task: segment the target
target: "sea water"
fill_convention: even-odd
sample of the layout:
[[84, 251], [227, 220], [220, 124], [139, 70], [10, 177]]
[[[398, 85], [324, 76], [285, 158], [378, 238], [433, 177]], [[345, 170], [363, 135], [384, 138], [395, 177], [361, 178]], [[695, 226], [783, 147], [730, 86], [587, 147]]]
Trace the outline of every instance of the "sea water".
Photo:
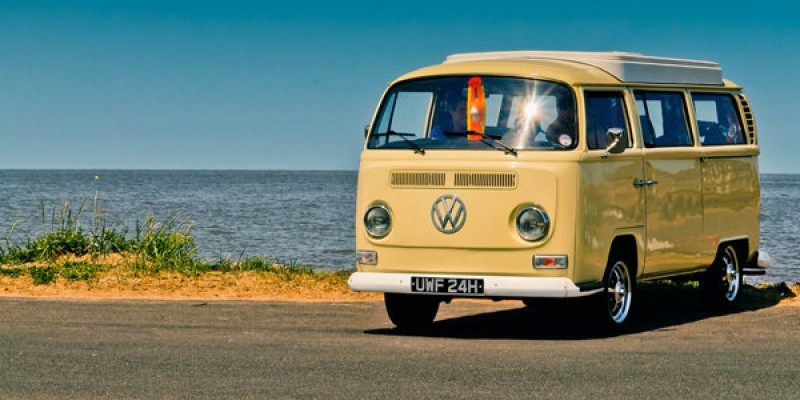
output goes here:
[[218, 171], [165, 171], [143, 170], [69, 171], [0, 171], [0, 237], [7, 236], [8, 228], [15, 224], [11, 237], [17, 241], [40, 234], [50, 228], [53, 209], [57, 214], [64, 201], [75, 211], [85, 199], [82, 215], [86, 227], [91, 226], [94, 198], [98, 197], [106, 227], [128, 227], [129, 234], [133, 234], [135, 226], [151, 215], [163, 223], [176, 216], [192, 221], [192, 233], [199, 251], [198, 256], [205, 259], [230, 258], [234, 260], [244, 256], [268, 256], [274, 261], [298, 263], [324, 269], [344, 269], [354, 267], [354, 220], [356, 172]]
[[[129, 233], [150, 214], [163, 222], [177, 215], [192, 220], [192, 232], [201, 257], [206, 259], [227, 258], [236, 259], [243, 256], [266, 256], [276, 261], [299, 263], [328, 271], [354, 267], [354, 219], [357, 173], [353, 171], [218, 171], [184, 170], [179, 171], [127, 170], [92, 171], [88, 170], [0, 170], [0, 238], [7, 238], [19, 244], [50, 229], [51, 216], [67, 201], [74, 212], [85, 201], [82, 216], [85, 227], [91, 227], [94, 199], [98, 199], [106, 226], [128, 227]], [[747, 281], [800, 281], [800, 175], [767, 175], [762, 175], [761, 246], [773, 259], [769, 273], [766, 277], [750, 277]]]

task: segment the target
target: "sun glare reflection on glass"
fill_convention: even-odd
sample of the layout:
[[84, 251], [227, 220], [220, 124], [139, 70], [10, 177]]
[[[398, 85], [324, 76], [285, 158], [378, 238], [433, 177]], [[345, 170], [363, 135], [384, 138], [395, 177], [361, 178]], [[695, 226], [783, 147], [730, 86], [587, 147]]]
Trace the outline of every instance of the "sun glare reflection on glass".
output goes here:
[[538, 107], [537, 103], [533, 100], [529, 100], [524, 107], [524, 112], [526, 120], [530, 120], [537, 116], [538, 112]]

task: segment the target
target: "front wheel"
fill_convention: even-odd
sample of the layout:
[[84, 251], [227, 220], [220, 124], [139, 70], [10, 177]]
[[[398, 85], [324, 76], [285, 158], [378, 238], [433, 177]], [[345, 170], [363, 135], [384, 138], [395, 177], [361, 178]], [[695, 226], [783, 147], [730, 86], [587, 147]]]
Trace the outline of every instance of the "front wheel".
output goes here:
[[390, 319], [398, 328], [405, 328], [409, 329], [422, 328], [431, 325], [439, 309], [440, 301], [439, 297], [429, 296], [386, 293], [384, 295], [385, 308]]
[[603, 292], [597, 297], [596, 301], [595, 316], [599, 318], [603, 328], [609, 328], [613, 331], [618, 331], [627, 326], [629, 319], [633, 298], [635, 283], [631, 273], [629, 262], [624, 258], [613, 254], [610, 259], [604, 276], [603, 285]]
[[715, 307], [726, 308], [733, 306], [739, 298], [740, 289], [742, 284], [742, 275], [741, 268], [735, 247], [730, 244], [726, 244], [719, 252], [713, 264], [703, 275], [700, 281], [700, 288], [707, 301]]

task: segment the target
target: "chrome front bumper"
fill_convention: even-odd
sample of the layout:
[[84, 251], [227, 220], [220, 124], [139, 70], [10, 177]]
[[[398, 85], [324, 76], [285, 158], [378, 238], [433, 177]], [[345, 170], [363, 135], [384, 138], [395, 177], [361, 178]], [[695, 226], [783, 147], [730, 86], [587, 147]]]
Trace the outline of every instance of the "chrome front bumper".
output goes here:
[[412, 294], [411, 285], [411, 277], [425, 277], [434, 278], [439, 277], [475, 279], [484, 279], [484, 293], [480, 294], [413, 293], [446, 296], [514, 298], [556, 298], [583, 297], [598, 293], [603, 289], [595, 287], [588, 290], [580, 288], [567, 278], [555, 277], [522, 277], [469, 275], [425, 274], [362, 272], [355, 272], [350, 277], [348, 283], [351, 290], [355, 291]]

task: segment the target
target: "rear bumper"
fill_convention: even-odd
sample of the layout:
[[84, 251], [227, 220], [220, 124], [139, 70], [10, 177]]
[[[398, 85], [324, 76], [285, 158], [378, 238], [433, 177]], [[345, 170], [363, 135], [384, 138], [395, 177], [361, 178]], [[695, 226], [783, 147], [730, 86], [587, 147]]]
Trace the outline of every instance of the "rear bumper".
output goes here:
[[746, 264], [743, 269], [743, 275], [765, 275], [771, 264], [771, 259], [768, 253], [765, 250], [761, 249], [753, 254]]
[[[458, 275], [457, 278], [478, 279], [484, 279], [484, 294], [474, 295], [436, 293], [430, 295], [448, 296], [508, 298], [557, 298], [582, 297], [599, 293], [602, 289], [594, 285], [583, 288], [576, 285], [568, 278], [554, 277], [520, 277], [498, 276], [464, 275]], [[411, 277], [443, 277], [447, 275], [434, 274], [385, 273], [375, 272], [355, 272], [350, 277], [348, 283], [351, 290], [355, 291], [411, 294]]]

